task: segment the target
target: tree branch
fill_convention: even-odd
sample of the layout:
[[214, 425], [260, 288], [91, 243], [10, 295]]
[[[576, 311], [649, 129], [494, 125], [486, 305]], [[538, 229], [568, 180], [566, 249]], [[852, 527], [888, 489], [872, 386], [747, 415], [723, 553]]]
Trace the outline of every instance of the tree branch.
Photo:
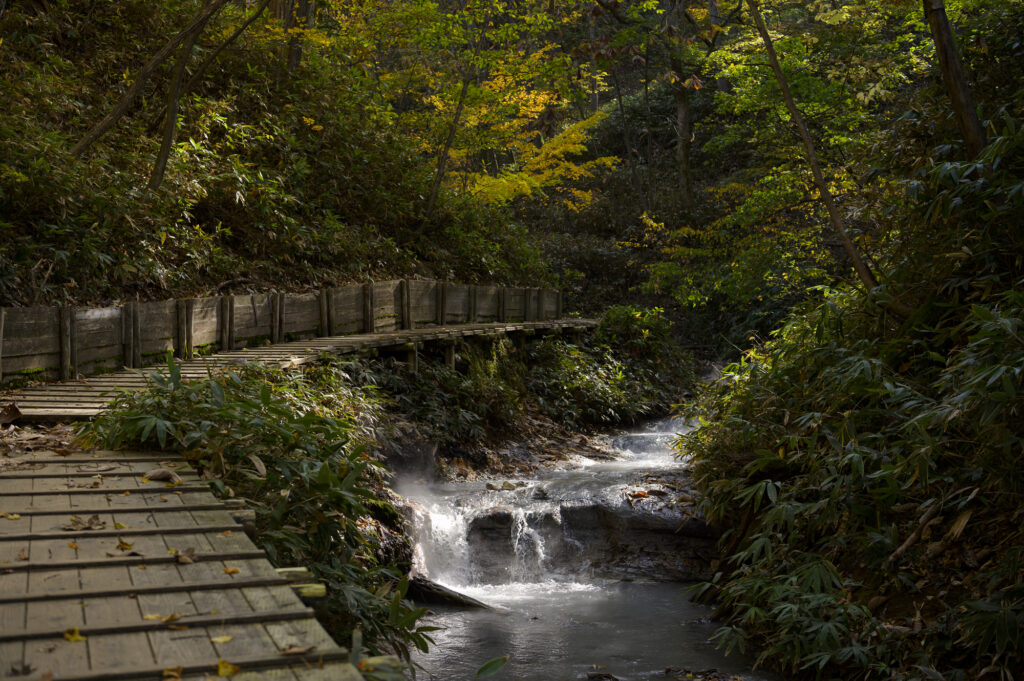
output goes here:
[[124, 116], [143, 89], [149, 77], [186, 39], [202, 30], [202, 27], [230, 0], [214, 0], [202, 9], [185, 28], [169, 41], [141, 68], [129, 90], [121, 97], [114, 109], [85, 134], [82, 139], [71, 148], [70, 153], [74, 155], [80, 155], [105, 134]]

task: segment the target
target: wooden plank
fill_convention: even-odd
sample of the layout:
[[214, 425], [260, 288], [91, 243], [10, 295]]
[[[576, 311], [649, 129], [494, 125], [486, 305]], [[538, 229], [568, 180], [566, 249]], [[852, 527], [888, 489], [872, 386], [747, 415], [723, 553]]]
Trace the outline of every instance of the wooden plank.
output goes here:
[[[122, 596], [128, 593], [136, 595], [165, 593], [181, 591], [195, 592], [245, 588], [261, 588], [280, 587], [292, 593], [288, 579], [273, 577], [253, 577], [231, 580], [217, 579], [206, 581], [199, 581], [193, 576], [179, 584], [175, 583], [131, 586], [126, 592], [125, 584], [129, 583], [130, 575], [128, 566], [86, 568], [80, 571], [83, 587], [66, 592], [27, 592], [10, 595], [0, 593], [0, 606], [13, 603], [23, 604], [32, 601], [46, 601], [73, 598], [77, 599]], [[120, 578], [91, 582], [94, 586], [86, 586], [85, 575], [93, 571], [102, 571], [102, 574], [119, 574]], [[210, 565], [221, 566], [219, 561]], [[5, 629], [0, 625], [0, 632]], [[216, 571], [223, 570], [217, 566]]]
[[284, 300], [282, 331], [285, 336], [300, 337], [312, 337], [316, 335], [320, 320], [320, 307], [318, 294], [284, 294]]
[[332, 322], [331, 335], [355, 333], [364, 330], [363, 291], [363, 285], [351, 285], [333, 289], [331, 299], [331, 318]]
[[438, 282], [431, 280], [410, 279], [407, 284], [409, 296], [410, 317], [412, 322], [412, 328], [437, 325], [437, 294]]
[[136, 327], [139, 341], [138, 356], [140, 362], [139, 366], [143, 366], [145, 362], [151, 362], [155, 360], [162, 360], [168, 352], [174, 352], [177, 320], [177, 302], [172, 300], [138, 303], [136, 309], [140, 319]]
[[273, 301], [277, 293], [268, 294], [238, 295], [234, 296], [233, 323], [233, 335], [236, 346], [240, 340], [248, 344], [272, 337], [274, 308]]
[[213, 297], [194, 299], [193, 316], [193, 342], [195, 347], [207, 346], [218, 342], [220, 338], [220, 329], [218, 319], [221, 304], [219, 298]]

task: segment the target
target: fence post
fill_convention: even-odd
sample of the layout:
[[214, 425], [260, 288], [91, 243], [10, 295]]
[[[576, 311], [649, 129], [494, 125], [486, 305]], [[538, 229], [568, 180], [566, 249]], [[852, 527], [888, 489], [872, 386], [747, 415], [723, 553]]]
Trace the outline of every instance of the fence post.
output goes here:
[[364, 333], [371, 334], [375, 332], [374, 301], [373, 282], [368, 282], [363, 285], [363, 321]]
[[411, 297], [411, 281], [407, 278], [400, 281], [401, 309], [402, 328], [412, 330], [415, 326], [415, 321], [412, 316]]
[[563, 319], [563, 294], [561, 290], [557, 290], [556, 293], [556, 319]]
[[234, 331], [233, 327], [234, 307], [234, 295], [226, 295], [221, 297], [221, 351], [229, 351], [233, 349]]
[[6, 315], [6, 311], [4, 308], [0, 308], [0, 385], [2, 385], [3, 379], [3, 352], [4, 330]]
[[331, 335], [331, 293], [330, 289], [321, 289], [319, 292], [319, 311], [320, 319], [319, 336], [323, 337]]
[[58, 324], [60, 356], [60, 381], [66, 381], [71, 379], [73, 370], [72, 363], [72, 319], [73, 309], [66, 306], [60, 306], [58, 309]]
[[138, 368], [142, 368], [143, 364], [142, 343], [142, 317], [140, 309], [140, 303], [137, 301], [133, 301], [132, 324], [133, 333], [132, 354], [133, 367]]

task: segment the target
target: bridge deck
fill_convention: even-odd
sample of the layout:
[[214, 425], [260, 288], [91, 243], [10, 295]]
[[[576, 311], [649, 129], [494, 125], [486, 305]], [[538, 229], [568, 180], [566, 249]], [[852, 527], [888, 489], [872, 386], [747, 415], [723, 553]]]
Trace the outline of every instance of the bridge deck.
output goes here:
[[[441, 341], [470, 336], [491, 336], [530, 330], [584, 329], [594, 326], [595, 322], [588, 320], [566, 319], [536, 322], [460, 324], [456, 326], [422, 328], [375, 334], [361, 334], [315, 338], [266, 346], [248, 347], [182, 362], [183, 378], [202, 379], [212, 372], [232, 365], [257, 362], [283, 367], [301, 365], [315, 360], [324, 353], [343, 354], [359, 352], [366, 349]], [[0, 395], [0, 406], [14, 401], [22, 415], [19, 422], [64, 422], [89, 419], [95, 416], [119, 389], [132, 390], [144, 388], [146, 378], [134, 369], [123, 371], [58, 383], [50, 383], [19, 391], [13, 391]]]
[[[0, 466], [0, 678], [93, 681], [124, 679], [207, 679], [238, 666], [235, 680], [358, 681], [362, 677], [323, 628], [238, 525], [229, 506], [217, 500], [182, 458], [163, 454], [80, 450], [72, 446], [32, 451], [10, 444]], [[176, 470], [182, 481], [176, 484], [146, 479], [145, 474], [159, 468]], [[310, 647], [305, 654], [286, 654]]]

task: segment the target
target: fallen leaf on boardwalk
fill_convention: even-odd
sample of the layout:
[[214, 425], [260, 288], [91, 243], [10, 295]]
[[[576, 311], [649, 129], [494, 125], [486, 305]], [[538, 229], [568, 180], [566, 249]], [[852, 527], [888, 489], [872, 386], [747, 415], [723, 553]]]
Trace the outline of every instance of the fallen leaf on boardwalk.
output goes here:
[[63, 637], [70, 642], [79, 642], [87, 640], [87, 637], [80, 634], [78, 627], [74, 627], [63, 632]]
[[296, 644], [292, 644], [288, 646], [280, 649], [280, 653], [284, 655], [300, 655], [308, 653], [315, 649], [316, 645], [311, 645], [301, 646]]
[[143, 482], [156, 481], [165, 481], [174, 483], [182, 481], [180, 477], [177, 473], [166, 468], [158, 468], [148, 472], [142, 477]]
[[191, 547], [176, 554], [176, 561], [180, 564], [190, 564], [194, 563], [195, 548]]
[[20, 514], [16, 513], [3, 513], [2, 516], [7, 519], [10, 520], [17, 520], [21, 518]]
[[117, 548], [122, 551], [129, 551], [133, 548], [133, 543], [126, 542], [123, 538], [119, 536], [118, 541]]
[[217, 673], [219, 677], [231, 677], [238, 673], [241, 669], [237, 666], [219, 658], [217, 668]]
[[76, 468], [76, 471], [81, 472], [88, 472], [99, 473], [113, 470], [118, 467], [114, 465], [84, 465]]
[[53, 681], [54, 676], [52, 671], [47, 671], [40, 676], [39, 681]]
[[132, 493], [128, 490], [125, 490], [124, 492], [119, 495], [121, 496], [128, 496]]
[[162, 674], [161, 681], [180, 681], [183, 671], [183, 666], [178, 666], [176, 667], [171, 667], [163, 669]]
[[166, 502], [168, 501], [167, 497], [162, 496], [159, 498], [161, 502]]
[[231, 536], [233, 535], [233, 531], [231, 530], [226, 530], [220, 533], [223, 536]]
[[162, 620], [164, 616], [161, 614], [147, 614], [142, 616], [144, 620], [151, 621]]
[[210, 638], [211, 642], [219, 644], [230, 642], [234, 637], [230, 635], [224, 635]]
[[188, 625], [172, 624], [168, 625], [168, 629], [177, 631], [181, 631], [188, 630]]
[[98, 515], [94, 514], [86, 520], [74, 515], [70, 516], [70, 522], [62, 525], [62, 529], [66, 531], [98, 530], [106, 527], [106, 522], [101, 520]]
[[26, 561], [30, 559], [25, 549], [20, 549], [17, 555], [17, 559], [22, 561]]
[[235, 574], [239, 573], [239, 568], [235, 567], [227, 567], [222, 571], [226, 574]]
[[115, 558], [122, 557], [141, 557], [145, 554], [140, 553], [136, 551], [109, 551], [105, 553], [107, 557]]
[[6, 425], [22, 417], [22, 413], [14, 402], [11, 402], [4, 407], [0, 412], [0, 425]]
[[73, 541], [69, 541], [68, 544], [69, 548], [75, 549], [79, 549], [79, 545], [77, 545], [77, 543]]
[[175, 612], [162, 618], [161, 622], [162, 621], [166, 623], [170, 623], [176, 621], [181, 618], [185, 616], [183, 613]]
[[124, 524], [119, 522], [115, 522], [114, 525], [115, 529], [125, 529], [127, 526]]

